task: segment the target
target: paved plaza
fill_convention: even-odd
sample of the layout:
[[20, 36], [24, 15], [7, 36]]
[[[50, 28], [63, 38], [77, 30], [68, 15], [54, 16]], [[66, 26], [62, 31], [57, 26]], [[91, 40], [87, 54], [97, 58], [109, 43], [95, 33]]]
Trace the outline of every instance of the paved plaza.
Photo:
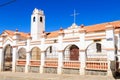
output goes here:
[[84, 76], [72, 74], [64, 74], [60, 75], [56, 74], [46, 74], [32, 73], [28, 73], [14, 72], [0, 72], [0, 80], [120, 80], [120, 79], [115, 79], [112, 77], [105, 76], [91, 75], [86, 75]]

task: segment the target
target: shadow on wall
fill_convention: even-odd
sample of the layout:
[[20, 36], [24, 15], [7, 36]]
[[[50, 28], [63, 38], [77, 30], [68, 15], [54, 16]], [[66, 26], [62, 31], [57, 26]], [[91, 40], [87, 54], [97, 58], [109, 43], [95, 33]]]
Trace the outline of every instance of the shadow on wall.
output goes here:
[[118, 57], [116, 57], [116, 67], [115, 65], [116, 69], [114, 73], [112, 72], [115, 79], [120, 79], [120, 73], [119, 64]]

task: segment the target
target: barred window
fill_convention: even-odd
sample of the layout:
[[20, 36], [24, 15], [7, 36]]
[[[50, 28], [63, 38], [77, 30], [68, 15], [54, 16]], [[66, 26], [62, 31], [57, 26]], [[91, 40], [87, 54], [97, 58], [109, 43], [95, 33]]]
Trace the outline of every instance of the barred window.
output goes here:
[[21, 48], [20, 50], [19, 48], [18, 55], [18, 59], [26, 59], [26, 52], [25, 48]]
[[71, 45], [67, 47], [66, 48], [64, 52], [64, 60], [79, 60], [79, 48], [75, 45]]
[[38, 47], [34, 47], [31, 52], [31, 59], [34, 60], [40, 60], [41, 59], [41, 55], [40, 50]]
[[46, 55], [46, 58], [58, 58], [57, 48], [53, 46], [49, 46], [46, 50], [46, 54], [45, 52]]

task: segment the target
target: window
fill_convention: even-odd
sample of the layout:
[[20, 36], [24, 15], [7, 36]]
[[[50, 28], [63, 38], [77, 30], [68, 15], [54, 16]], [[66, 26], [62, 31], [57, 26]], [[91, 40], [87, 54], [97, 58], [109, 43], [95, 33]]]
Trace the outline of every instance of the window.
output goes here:
[[101, 44], [100, 43], [96, 43], [96, 46], [97, 52], [101, 52]]
[[40, 18], [40, 22], [43, 22], [43, 20], [41, 16]]
[[35, 22], [35, 17], [33, 17], [33, 22]]
[[52, 46], [50, 46], [50, 53], [52, 53]]
[[21, 48], [18, 52], [18, 59], [26, 59], [26, 50], [23, 48]]
[[96, 40], [93, 41], [95, 42], [100, 42], [101, 40], [100, 39], [96, 39]]
[[34, 60], [40, 60], [41, 57], [40, 50], [38, 47], [34, 47], [31, 52], [31, 59]]

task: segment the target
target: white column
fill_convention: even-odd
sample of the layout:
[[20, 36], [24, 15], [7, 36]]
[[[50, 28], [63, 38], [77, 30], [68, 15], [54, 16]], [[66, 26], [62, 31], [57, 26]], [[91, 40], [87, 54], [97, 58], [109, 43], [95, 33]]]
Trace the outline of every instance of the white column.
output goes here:
[[16, 63], [17, 51], [18, 46], [17, 45], [17, 41], [18, 43], [20, 36], [20, 34], [17, 29], [15, 33], [14, 32], [13, 41], [14, 39], [12, 47], [13, 48], [12, 53], [12, 72], [15, 72], [16, 68]]
[[0, 47], [0, 73], [3, 69], [3, 49], [4, 48]]
[[3, 71], [3, 60], [4, 56], [2, 55], [4, 55], [3, 48], [3, 41], [6, 37], [7, 35], [6, 34], [2, 34], [0, 38], [0, 72]]
[[27, 46], [26, 59], [25, 72], [26, 73], [30, 72], [29, 71], [29, 65], [31, 56], [30, 55], [30, 47], [31, 39], [32, 39], [30, 35], [30, 34], [26, 37], [28, 38], [27, 41]]
[[11, 46], [13, 47], [13, 50], [12, 54], [13, 52], [12, 57], [12, 72], [15, 72], [16, 68], [16, 58], [17, 50], [17, 46]]
[[79, 33], [80, 31], [80, 50], [79, 54], [80, 56], [79, 55], [80, 65], [80, 75], [85, 75], [85, 73], [86, 61], [85, 48], [85, 29], [84, 28], [80, 28]]
[[62, 29], [60, 29], [58, 39], [58, 65], [57, 74], [62, 74], [63, 61], [63, 52], [62, 48], [63, 46], [63, 40], [64, 30]]
[[41, 59], [40, 72], [42, 74], [44, 70], [45, 56], [45, 51], [41, 51]]
[[40, 71], [41, 75], [44, 71], [45, 58], [45, 43], [46, 33], [43, 31], [42, 35], [41, 38], [42, 36], [41, 41], [41, 60]]
[[25, 69], [25, 73], [28, 73], [29, 72], [29, 68], [30, 56], [30, 51], [27, 51], [26, 56], [26, 62]]
[[107, 56], [108, 64], [108, 68], [107, 75], [109, 76], [113, 76], [114, 70], [115, 72], [115, 66], [116, 68], [115, 63], [115, 46], [114, 33], [114, 26], [113, 25], [110, 25], [106, 26], [106, 46]]
[[59, 49], [58, 54], [58, 65], [57, 74], [62, 74], [63, 61], [63, 51], [62, 50], [60, 51]]

